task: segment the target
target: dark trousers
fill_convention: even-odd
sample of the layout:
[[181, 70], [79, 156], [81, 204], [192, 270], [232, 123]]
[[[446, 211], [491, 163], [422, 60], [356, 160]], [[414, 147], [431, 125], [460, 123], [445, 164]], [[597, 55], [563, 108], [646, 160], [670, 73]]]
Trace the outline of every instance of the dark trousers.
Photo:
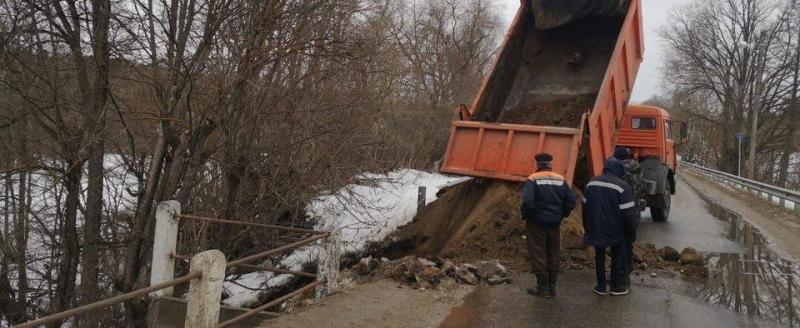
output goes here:
[[619, 244], [608, 247], [595, 247], [595, 261], [597, 285], [600, 289], [605, 289], [607, 285], [606, 270], [606, 249], [610, 247], [611, 259], [611, 279], [610, 284], [612, 289], [619, 288], [624, 286], [624, 278], [626, 267], [626, 248], [627, 248], [626, 244]]
[[625, 261], [625, 269], [624, 274], [627, 282], [628, 275], [629, 277], [633, 270], [633, 242], [626, 242], [625, 245], [625, 257], [624, 255]]
[[532, 273], [546, 273], [552, 271], [558, 271], [560, 260], [560, 230], [558, 227], [549, 229], [543, 228], [529, 220], [526, 223], [526, 239], [531, 260]]

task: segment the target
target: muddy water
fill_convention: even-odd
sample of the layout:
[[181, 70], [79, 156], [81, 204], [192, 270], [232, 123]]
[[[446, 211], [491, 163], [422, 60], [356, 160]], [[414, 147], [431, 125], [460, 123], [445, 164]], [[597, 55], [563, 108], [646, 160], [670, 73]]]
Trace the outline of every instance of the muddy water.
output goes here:
[[604, 298], [588, 293], [593, 284], [593, 272], [587, 270], [567, 271], [562, 274], [560, 296], [553, 301], [530, 297], [523, 289], [533, 284], [533, 278], [526, 274], [515, 275], [513, 285], [479, 286], [465, 298], [463, 304], [453, 308], [441, 327], [482, 327], [494, 326], [511, 327], [524, 326], [537, 327], [570, 326], [582, 327], [586, 326], [607, 327], [609, 322], [617, 322], [620, 326], [681, 327], [717, 326], [724, 327], [770, 327], [774, 326], [800, 327], [798, 316], [800, 309], [800, 269], [771, 250], [768, 242], [757, 230], [734, 213], [716, 205], [703, 204], [712, 215], [708, 219], [717, 221], [719, 228], [696, 237], [724, 239], [734, 245], [731, 252], [705, 253], [709, 274], [708, 278], [683, 279], [658, 272], [657, 279], [646, 275], [634, 284], [633, 292], [625, 298]]
[[480, 317], [479, 309], [483, 308], [488, 304], [487, 300], [488, 294], [487, 286], [481, 285], [474, 291], [466, 296], [462, 305], [452, 308], [450, 313], [441, 324], [439, 328], [475, 328], [480, 327], [479, 321]]
[[710, 303], [727, 307], [737, 312], [767, 318], [792, 327], [800, 327], [800, 297], [800, 271], [797, 265], [782, 258], [769, 248], [767, 240], [752, 226], [735, 213], [710, 201], [707, 208], [718, 218], [726, 222], [728, 228], [723, 233], [725, 237], [742, 245], [743, 253], [718, 253], [706, 254], [709, 278], [701, 281], [702, 287], [695, 289], [697, 296]]

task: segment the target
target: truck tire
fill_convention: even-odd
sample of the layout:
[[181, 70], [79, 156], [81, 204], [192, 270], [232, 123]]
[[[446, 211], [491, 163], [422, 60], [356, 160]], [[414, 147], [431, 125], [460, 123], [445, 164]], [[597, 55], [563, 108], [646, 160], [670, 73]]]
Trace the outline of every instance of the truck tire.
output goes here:
[[654, 197], [660, 198], [659, 204], [655, 204], [650, 207], [651, 215], [654, 222], [664, 222], [668, 219], [670, 211], [671, 203], [671, 195], [672, 197], [671, 189], [668, 183], [664, 183], [665, 187], [663, 191]]

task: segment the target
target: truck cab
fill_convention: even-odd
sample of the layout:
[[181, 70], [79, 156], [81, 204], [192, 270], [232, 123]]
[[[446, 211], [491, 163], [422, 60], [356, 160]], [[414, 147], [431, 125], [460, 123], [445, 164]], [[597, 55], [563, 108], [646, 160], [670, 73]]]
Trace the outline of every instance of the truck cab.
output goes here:
[[[645, 182], [645, 200], [654, 221], [664, 221], [668, 218], [672, 196], [676, 191], [674, 175], [676, 171], [677, 155], [676, 141], [673, 136], [673, 123], [668, 112], [658, 107], [638, 105], [629, 105], [625, 113], [622, 126], [620, 127], [617, 146], [629, 148], [634, 159], [640, 163], [643, 178]], [[682, 125], [681, 132], [685, 131]]]

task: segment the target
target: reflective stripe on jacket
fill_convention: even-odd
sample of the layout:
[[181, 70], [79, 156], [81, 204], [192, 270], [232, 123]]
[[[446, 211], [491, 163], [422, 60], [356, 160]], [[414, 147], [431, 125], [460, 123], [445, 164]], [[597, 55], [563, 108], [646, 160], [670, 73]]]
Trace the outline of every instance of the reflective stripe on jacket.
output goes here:
[[622, 163], [616, 160], [609, 160], [606, 164], [603, 174], [592, 178], [584, 190], [583, 209], [583, 214], [585, 233], [585, 241], [588, 245], [604, 247], [634, 241], [636, 237], [635, 230], [635, 202], [631, 186], [622, 180], [623, 170]]
[[548, 170], [542, 170], [531, 175], [524, 185], [521, 209], [522, 218], [530, 221], [544, 228], [554, 228], [559, 226], [562, 220], [570, 214], [574, 207], [576, 201], [575, 196], [564, 178], [560, 175]]

